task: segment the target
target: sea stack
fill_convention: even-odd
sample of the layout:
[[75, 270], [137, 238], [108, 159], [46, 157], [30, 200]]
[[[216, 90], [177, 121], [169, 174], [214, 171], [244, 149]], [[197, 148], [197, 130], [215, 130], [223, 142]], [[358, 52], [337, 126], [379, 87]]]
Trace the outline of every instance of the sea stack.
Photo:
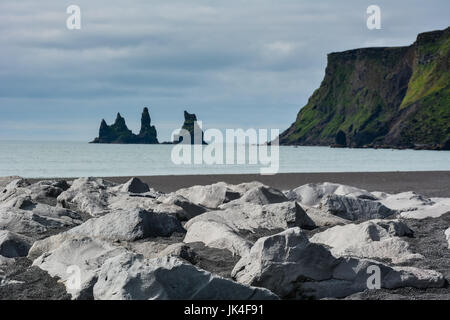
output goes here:
[[[207, 144], [204, 140], [204, 134], [197, 121], [197, 118], [195, 114], [190, 114], [189, 112], [185, 111], [184, 112], [184, 119], [185, 119], [182, 127], [181, 130], [184, 130], [188, 132], [190, 136], [190, 144], [202, 144], [206, 145]], [[185, 140], [182, 134], [175, 136], [174, 143], [181, 143]]]
[[118, 113], [114, 124], [109, 126], [104, 119], [102, 120], [99, 131], [99, 136], [90, 143], [99, 143], [122, 144], [158, 144], [157, 133], [155, 127], [151, 125], [151, 119], [149, 113], [148, 108], [144, 108], [141, 119], [141, 129], [139, 135], [133, 134], [131, 130], [129, 130], [123, 117]]

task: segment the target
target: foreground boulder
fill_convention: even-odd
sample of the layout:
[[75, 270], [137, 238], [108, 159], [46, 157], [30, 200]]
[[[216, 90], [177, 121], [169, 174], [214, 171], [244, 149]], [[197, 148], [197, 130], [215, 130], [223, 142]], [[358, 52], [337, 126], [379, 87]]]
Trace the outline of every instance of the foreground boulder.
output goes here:
[[175, 217], [162, 213], [157, 213], [140, 209], [136, 209], [131, 211], [119, 211], [113, 212], [98, 218], [92, 218], [81, 225], [68, 231], [69, 234], [80, 236], [86, 236], [108, 240], [119, 241], [132, 241], [145, 238], [162, 236], [167, 237], [171, 235], [175, 232], [185, 232], [181, 224]]
[[23, 236], [4, 230], [0, 230], [0, 256], [8, 258], [22, 257], [27, 255], [29, 250], [31, 246], [32, 241], [30, 238]]
[[[108, 242], [101, 240], [84, 237], [78, 238], [69, 238], [58, 245], [56, 249], [45, 253], [40, 256], [33, 261], [33, 266], [36, 266], [48, 272], [52, 277], [57, 276], [66, 287], [67, 292], [71, 295], [73, 299], [93, 299], [93, 287], [96, 282], [100, 268], [107, 259], [126, 251], [124, 248], [115, 246]], [[79, 276], [79, 281], [76, 277]]]
[[401, 239], [402, 236], [411, 236], [412, 232], [405, 223], [395, 220], [372, 220], [358, 224], [348, 224], [344, 226], [336, 226], [314, 235], [310, 240], [310, 242], [323, 244], [331, 247], [331, 252], [335, 257], [346, 256], [351, 256], [361, 258], [366, 258], [388, 260], [394, 263], [403, 263], [415, 259], [423, 259], [423, 255], [411, 253], [408, 242]]
[[33, 259], [45, 253], [53, 250], [59, 247], [62, 242], [72, 239], [79, 239], [85, 237], [113, 242], [120, 241], [132, 241], [152, 237], [167, 237], [176, 232], [184, 233], [185, 231], [179, 221], [174, 217], [166, 214], [150, 212], [142, 209], [136, 209], [128, 212], [124, 211], [113, 212], [98, 218], [93, 218], [74, 228], [62, 233], [35, 242], [29, 252], [29, 258]]
[[276, 295], [265, 289], [246, 286], [212, 274], [174, 257], [166, 257], [154, 259], [145, 259], [141, 256], [130, 253], [125, 253], [109, 259], [103, 264], [93, 291], [95, 299], [104, 300], [193, 300], [218, 300], [277, 299]]
[[190, 224], [185, 237], [183, 241], [186, 243], [202, 242], [209, 247], [220, 249], [226, 249], [235, 254], [241, 256], [248, 254], [253, 243], [247, 240], [238, 233], [238, 231], [223, 223], [205, 220], [201, 220]]
[[260, 238], [251, 249], [249, 254], [241, 259], [236, 265], [232, 273], [233, 277], [240, 283], [267, 288], [282, 298], [304, 298], [311, 297], [316, 298], [333, 297], [340, 298], [367, 289], [368, 271], [370, 266], [375, 266], [380, 272], [380, 284], [382, 288], [417, 287], [415, 288], [441, 287], [445, 284], [445, 280], [441, 273], [430, 270], [425, 270], [408, 267], [392, 267], [372, 260], [352, 258], [335, 258], [328, 249], [321, 245], [309, 242], [303, 231], [299, 228], [292, 228], [272, 236]]
[[287, 229], [295, 226], [307, 229], [312, 229], [316, 226], [299, 204], [295, 202], [284, 202], [274, 204], [260, 205], [249, 203], [238, 204], [227, 206], [225, 210], [219, 210], [207, 212], [188, 221], [185, 226], [188, 229], [193, 224], [198, 221], [213, 221], [226, 224], [235, 230], [245, 230], [253, 232], [259, 229], [274, 230]]
[[234, 206], [230, 206], [225, 210], [220, 210], [207, 212], [188, 221], [185, 225], [187, 232], [184, 242], [188, 243], [195, 242], [202, 242], [208, 246], [220, 249], [227, 249], [233, 253], [242, 256], [247, 254], [253, 243], [245, 239], [242, 235], [243, 231], [256, 234], [261, 230], [263, 230], [275, 233], [288, 228], [297, 226], [302, 228], [311, 229], [315, 227], [314, 222], [310, 219], [302, 208], [295, 202], [283, 202], [264, 206], [248, 203], [241, 204], [237, 202]]

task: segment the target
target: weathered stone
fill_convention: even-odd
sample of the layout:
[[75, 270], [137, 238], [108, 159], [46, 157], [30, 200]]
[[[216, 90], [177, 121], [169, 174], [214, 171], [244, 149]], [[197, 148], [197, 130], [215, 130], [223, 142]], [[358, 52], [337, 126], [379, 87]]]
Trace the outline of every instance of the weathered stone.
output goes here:
[[212, 300], [223, 300], [270, 299], [277, 299], [276, 295], [265, 289], [245, 286], [224, 278], [216, 276], [174, 257], [168, 257], [153, 259], [145, 259], [132, 253], [126, 253], [107, 260], [102, 267], [97, 282], [94, 287], [94, 298], [101, 300], [152, 300], [156, 299], [171, 300]]
[[[93, 287], [97, 280], [100, 268], [107, 259], [115, 256], [126, 251], [124, 248], [114, 246], [110, 243], [98, 239], [94, 239], [87, 237], [81, 237], [79, 238], [70, 238], [61, 243], [57, 248], [40, 256], [33, 261], [33, 266], [36, 266], [48, 272], [51, 276], [55, 276], [59, 277], [66, 287], [67, 292], [71, 295], [73, 299], [93, 299]], [[80, 281], [77, 283], [78, 275]]]
[[206, 220], [200, 220], [189, 225], [186, 235], [183, 241], [186, 243], [201, 242], [210, 247], [221, 249], [227, 249], [233, 253], [242, 256], [248, 253], [252, 245], [252, 243], [239, 235], [237, 231], [223, 223]]
[[376, 201], [332, 194], [333, 195], [327, 195], [323, 197], [320, 203], [320, 209], [325, 212], [332, 214], [351, 221], [358, 221], [372, 219], [382, 219], [393, 215], [397, 212], [388, 208]]
[[344, 297], [353, 293], [365, 290], [367, 286], [369, 266], [374, 266], [380, 270], [380, 283], [382, 288], [394, 288], [411, 286], [419, 288], [436, 287], [442, 287], [445, 283], [444, 277], [439, 272], [408, 267], [390, 267], [386, 265], [372, 260], [352, 258], [336, 258], [324, 246], [310, 242], [300, 228], [293, 228], [272, 236], [260, 238], [251, 249], [248, 255], [244, 256], [236, 265], [232, 273], [233, 278], [242, 283], [267, 288], [283, 298], [299, 298], [312, 297], [316, 298], [333, 297]]
[[334, 183], [324, 182], [326, 183], [311, 184], [307, 184], [286, 192], [287, 198], [292, 201], [297, 201], [302, 204], [309, 207], [319, 205], [323, 197], [329, 195], [335, 195], [359, 198], [360, 199], [377, 200], [377, 198], [372, 194], [365, 190], [345, 185], [338, 184]]
[[335, 257], [346, 256], [352, 256], [360, 258], [364, 258], [379, 259], [383, 260], [387, 259], [394, 263], [403, 263], [415, 259], [424, 259], [422, 255], [411, 252], [408, 243], [400, 238], [403, 236], [411, 236], [412, 232], [404, 223], [397, 220], [372, 220], [358, 224], [348, 224], [344, 226], [336, 226], [314, 235], [310, 240], [311, 242], [323, 244], [331, 247], [331, 252]]

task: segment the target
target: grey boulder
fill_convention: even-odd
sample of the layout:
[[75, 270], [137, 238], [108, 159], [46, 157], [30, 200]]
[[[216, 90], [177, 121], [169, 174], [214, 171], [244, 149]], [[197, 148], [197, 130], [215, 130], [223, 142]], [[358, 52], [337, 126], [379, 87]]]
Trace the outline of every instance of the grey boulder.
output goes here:
[[320, 244], [310, 243], [303, 231], [299, 228], [291, 228], [281, 233], [271, 236], [258, 239], [247, 256], [242, 257], [235, 267], [232, 273], [233, 278], [243, 284], [267, 288], [282, 298], [316, 298], [333, 297], [340, 298], [367, 289], [370, 274], [367, 273], [372, 265], [380, 271], [380, 284], [382, 288], [417, 287], [417, 288], [440, 287], [446, 284], [444, 277], [439, 272], [408, 267], [392, 267], [372, 260], [352, 258], [335, 258], [330, 251]]
[[277, 299], [276, 295], [265, 289], [246, 286], [212, 274], [172, 256], [154, 259], [145, 259], [141, 256], [129, 253], [125, 253], [109, 259], [103, 264], [93, 291], [95, 299], [102, 300], [228, 300], [267, 299]]

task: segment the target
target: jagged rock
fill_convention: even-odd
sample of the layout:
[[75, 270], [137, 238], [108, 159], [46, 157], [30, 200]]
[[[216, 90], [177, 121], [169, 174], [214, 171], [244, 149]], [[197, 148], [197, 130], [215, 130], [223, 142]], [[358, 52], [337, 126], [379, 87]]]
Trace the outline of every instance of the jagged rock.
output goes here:
[[272, 204], [263, 206], [247, 203], [240, 205], [231, 206], [225, 210], [211, 211], [198, 216], [188, 221], [185, 225], [187, 231], [184, 242], [202, 242], [208, 246], [221, 249], [227, 249], [233, 253], [241, 256], [247, 253], [252, 243], [243, 237], [242, 231], [248, 231], [252, 233], [256, 233], [260, 230], [266, 230], [275, 232], [292, 227], [297, 226], [308, 229], [314, 228], [315, 224], [307, 215], [303, 209], [295, 202], [282, 202], [284, 203]]
[[211, 185], [201, 186], [194, 186], [177, 190], [175, 193], [184, 197], [195, 204], [203, 206], [209, 208], [218, 208], [222, 204], [229, 202], [238, 198], [242, 195], [238, 192], [234, 191], [224, 182], [219, 182]]
[[78, 225], [82, 222], [81, 216], [77, 213], [70, 210], [55, 207], [45, 204], [35, 202], [28, 196], [18, 196], [0, 204], [0, 230], [7, 230], [32, 237], [36, 237], [52, 229], [58, 229], [72, 227]]
[[100, 300], [151, 300], [158, 299], [189, 300], [193, 299], [198, 300], [212, 299], [218, 300], [271, 299], [278, 299], [275, 295], [266, 289], [249, 287], [237, 283], [227, 279], [216, 276], [174, 257], [167, 257], [148, 260], [130, 253], [126, 253], [107, 260], [102, 267], [97, 282], [94, 287], [94, 298]]
[[134, 177], [118, 187], [118, 191], [120, 192], [131, 193], [135, 193], [139, 194], [149, 192], [150, 190], [149, 186], [145, 183], [140, 180], [139, 178]]
[[337, 226], [330, 228], [311, 237], [310, 242], [323, 244], [331, 247], [331, 252], [335, 257], [346, 256], [352, 256], [360, 258], [364, 258], [379, 259], [383, 260], [387, 259], [394, 263], [403, 263], [415, 259], [424, 259], [422, 255], [411, 252], [408, 242], [404, 241], [399, 237], [406, 236], [411, 236], [412, 232], [405, 223], [396, 220], [373, 220], [357, 224], [348, 224], [344, 226]]
[[155, 127], [151, 125], [151, 120], [148, 109], [149, 108], [145, 107], [142, 114], [141, 121], [141, 127], [140, 132], [138, 136], [138, 139], [139, 143], [154, 144], [158, 144], [157, 134], [156, 129]]
[[104, 179], [88, 177], [89, 178], [81, 178], [74, 180], [70, 188], [59, 195], [57, 199], [58, 204], [64, 208], [68, 208], [75, 207], [77, 210], [94, 217], [103, 215], [109, 212], [108, 205], [108, 200], [110, 195], [107, 189], [116, 185], [115, 184]]
[[[289, 201], [287, 197], [280, 191], [271, 187], [266, 186], [262, 185], [257, 186], [253, 187], [244, 192], [240, 198], [224, 204], [219, 207], [222, 208], [226, 208], [233, 205], [243, 203], [252, 203], [260, 205], [279, 203]], [[238, 190], [243, 187], [239, 185], [235, 187]]]
[[391, 216], [396, 213], [396, 211], [389, 209], [382, 204], [376, 201], [332, 194], [324, 196], [321, 201], [319, 207], [323, 211], [338, 216], [345, 219], [353, 221], [373, 219], [382, 219]]
[[224, 210], [209, 211], [190, 220], [185, 224], [185, 228], [189, 229], [191, 225], [199, 221], [214, 221], [220, 223], [225, 224], [235, 230], [247, 230], [254, 233], [257, 229], [276, 230], [285, 229], [296, 226], [307, 229], [311, 229], [316, 226], [299, 204], [295, 202], [284, 202], [282, 203], [270, 204], [262, 206], [250, 203], [237, 204], [233, 206], [229, 206]]
[[[93, 286], [97, 281], [100, 268], [107, 259], [120, 254], [126, 251], [124, 248], [115, 246], [108, 242], [87, 237], [70, 238], [60, 243], [58, 247], [51, 251], [44, 253], [33, 261], [33, 265], [47, 271], [52, 277], [56, 276], [59, 277], [66, 287], [66, 291], [71, 295], [73, 299], [93, 299]], [[80, 275], [80, 282], [76, 284], [76, 275]]]
[[151, 125], [151, 121], [148, 108], [144, 108], [141, 119], [141, 126], [140, 133], [137, 135], [133, 134], [128, 128], [123, 117], [118, 112], [114, 125], [108, 126], [105, 120], [102, 120], [99, 131], [99, 136], [90, 143], [108, 143], [131, 144], [158, 144], [157, 133], [155, 127]]
[[172, 194], [164, 195], [158, 198], [158, 201], [160, 201], [164, 204], [169, 205], [174, 205], [183, 209], [175, 214], [180, 221], [186, 221], [194, 217], [206, 212], [208, 210], [204, 206], [193, 203], [184, 197], [174, 193], [170, 193]]
[[191, 114], [184, 110], [184, 122], [180, 134], [174, 137], [174, 143], [200, 144], [207, 144], [204, 140], [204, 134], [202, 130], [197, 121], [197, 118], [195, 114]]
[[193, 203], [212, 209], [220, 208], [226, 208], [225, 204], [235, 205], [237, 203], [250, 203], [261, 204], [278, 203], [288, 201], [288, 200], [281, 191], [267, 186], [259, 182], [252, 182], [235, 185], [228, 184], [224, 182], [219, 182], [214, 184], [202, 186], [194, 186], [177, 190], [175, 194], [180, 195], [187, 199]]
[[402, 192], [404, 193], [395, 194], [377, 193], [381, 203], [387, 207], [400, 212], [400, 216], [403, 218], [416, 219], [424, 219], [429, 217], [433, 218], [437, 218], [450, 211], [450, 198], [428, 198], [414, 192]]
[[66, 232], [79, 236], [86, 236], [108, 240], [117, 241], [132, 241], [145, 238], [162, 236], [166, 237], [175, 232], [185, 232], [179, 221], [175, 217], [162, 213], [157, 213], [140, 209], [136, 209], [131, 211], [120, 211], [112, 212], [101, 217], [90, 219], [79, 226], [72, 229]]
[[310, 207], [319, 205], [323, 197], [329, 195], [335, 195], [351, 197], [362, 199], [371, 200], [377, 200], [377, 198], [372, 194], [365, 190], [345, 185], [338, 184], [334, 183], [324, 182], [326, 183], [311, 184], [307, 184], [286, 192], [287, 198], [292, 201], [297, 201], [303, 205]]
[[8, 258], [22, 257], [27, 255], [32, 243], [32, 239], [27, 237], [4, 230], [0, 230], [0, 256]]
[[166, 248], [157, 254], [157, 258], [158, 257], [172, 256], [181, 258], [191, 263], [191, 264], [195, 264], [197, 259], [197, 255], [193, 249], [189, 246], [184, 243], [176, 243], [166, 247]]
[[344, 225], [351, 222], [350, 220], [344, 219], [314, 207], [307, 207], [305, 211], [306, 211], [308, 217], [311, 219], [315, 226], [320, 227], [330, 227], [338, 225]]
[[183, 241], [186, 243], [201, 242], [210, 247], [221, 249], [226, 249], [237, 255], [242, 256], [248, 253], [253, 243], [240, 236], [237, 231], [223, 223], [219, 223], [214, 221], [204, 220], [206, 221], [201, 220], [188, 225], [186, 235]]
[[381, 287], [390, 289], [410, 286], [419, 288], [436, 287], [442, 287], [445, 283], [443, 276], [439, 272], [408, 267], [390, 267], [386, 265], [372, 260], [351, 258], [336, 258], [324, 246], [310, 242], [302, 230], [296, 227], [272, 236], [260, 238], [251, 249], [248, 255], [242, 257], [233, 270], [232, 275], [237, 281], [244, 284], [267, 288], [282, 298], [299, 298], [312, 297], [316, 298], [333, 297], [343, 297], [366, 289], [369, 275], [367, 271], [369, 266], [375, 266], [380, 269]]

